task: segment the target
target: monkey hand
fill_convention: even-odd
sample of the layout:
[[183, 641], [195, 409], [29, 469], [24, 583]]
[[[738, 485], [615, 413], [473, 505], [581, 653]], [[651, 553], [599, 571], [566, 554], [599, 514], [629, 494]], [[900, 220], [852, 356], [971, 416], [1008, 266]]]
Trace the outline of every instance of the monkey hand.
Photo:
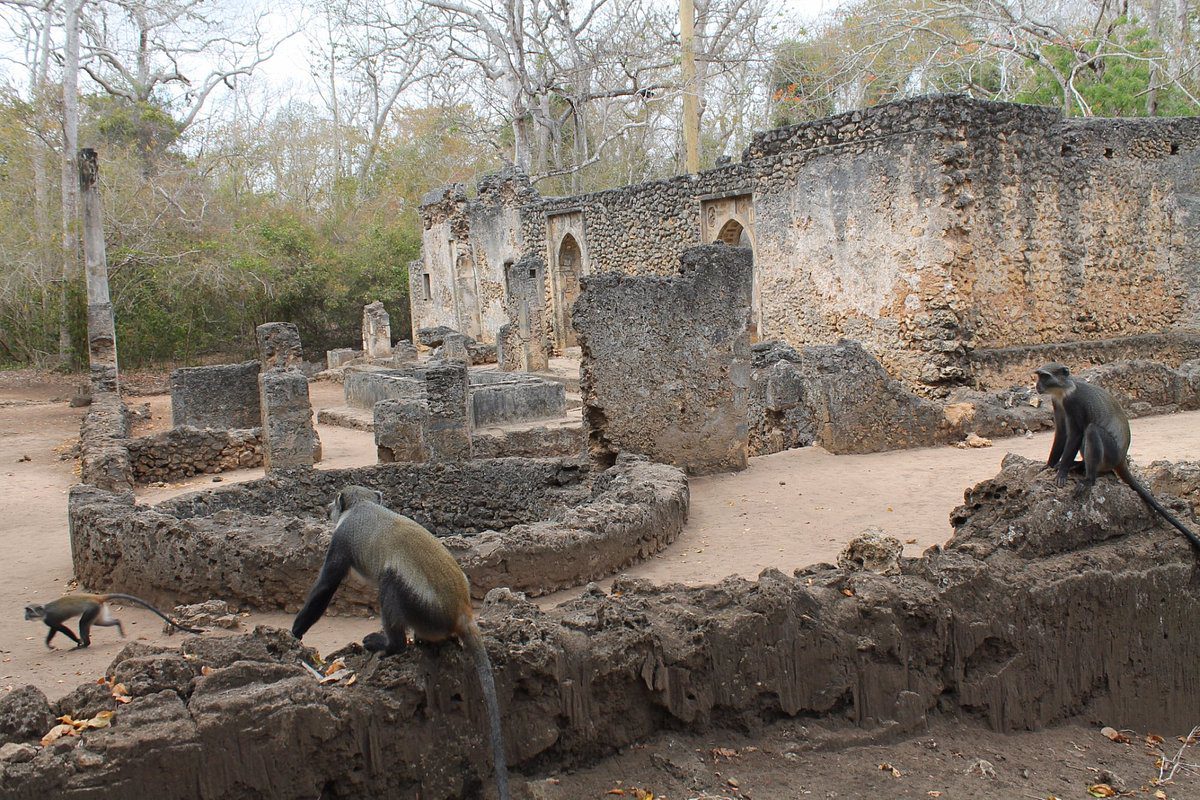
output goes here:
[[1068, 471], [1060, 468], [1058, 471], [1055, 482], [1057, 487], [1061, 488], [1067, 485], [1068, 479]]

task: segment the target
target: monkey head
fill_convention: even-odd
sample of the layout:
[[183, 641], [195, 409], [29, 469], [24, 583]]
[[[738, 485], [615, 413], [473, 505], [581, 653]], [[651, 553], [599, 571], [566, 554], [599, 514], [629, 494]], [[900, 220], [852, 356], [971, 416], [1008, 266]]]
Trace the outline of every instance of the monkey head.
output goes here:
[[1051, 362], [1038, 369], [1034, 373], [1037, 379], [1036, 390], [1040, 393], [1058, 396], [1069, 392], [1075, 387], [1067, 367], [1059, 363]]
[[25, 606], [24, 618], [27, 620], [39, 620], [45, 618], [45, 607], [39, 603]]
[[354, 505], [361, 502], [372, 502], [383, 506], [383, 496], [381, 492], [356, 485], [349, 485], [343, 489], [329, 506], [331, 521], [336, 524], [341, 515], [347, 511]]

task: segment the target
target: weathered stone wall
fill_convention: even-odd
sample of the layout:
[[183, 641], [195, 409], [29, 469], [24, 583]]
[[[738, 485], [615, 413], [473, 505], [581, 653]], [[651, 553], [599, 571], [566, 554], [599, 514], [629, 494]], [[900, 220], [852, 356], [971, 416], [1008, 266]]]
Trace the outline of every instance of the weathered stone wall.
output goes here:
[[112, 491], [130, 490], [133, 486], [133, 471], [126, 442], [130, 434], [130, 425], [128, 411], [117, 391], [104, 390], [94, 386], [92, 393], [92, 402], [81, 424], [80, 482]]
[[[156, 602], [192, 602], [218, 596], [230, 602], [258, 608], [298, 609], [323, 560], [331, 532], [326, 506], [342, 487], [352, 482], [381, 490], [388, 506], [421, 522], [440, 537], [460, 562], [479, 596], [498, 585], [538, 595], [602, 577], [659, 551], [681, 532], [688, 511], [687, 481], [678, 469], [627, 457], [593, 480], [578, 459], [505, 459], [456, 463], [391, 464], [345, 470], [302, 470], [174, 499], [152, 507], [134, 506], [132, 495], [75, 487], [69, 505], [73, 559], [77, 578], [88, 587], [133, 593]], [[372, 591], [346, 586], [339, 593], [338, 608], [366, 611], [376, 604]]]
[[751, 257], [748, 250], [721, 245], [692, 248], [683, 255], [679, 274], [671, 277], [596, 274], [584, 279], [584, 291], [572, 310], [582, 352], [581, 377], [584, 422], [591, 454], [601, 463], [610, 463], [618, 452], [633, 452], [681, 467], [694, 474], [745, 468], [747, 455], [747, 393], [750, 366], [748, 329], [751, 297]]
[[219, 429], [244, 429], [261, 426], [261, 413], [258, 387], [259, 361], [249, 361], [245, 363], [173, 369], [170, 378], [172, 425]]
[[470, 395], [474, 425], [478, 427], [533, 420], [557, 418], [564, 415], [566, 406], [564, 384], [528, 375], [515, 375], [503, 372], [480, 371], [470, 374]]
[[175, 481], [196, 475], [261, 466], [263, 462], [263, 448], [260, 428], [237, 430], [199, 429], [187, 425], [144, 437], [130, 439], [127, 444], [134, 481], [142, 484], [160, 481]]
[[[744, 226], [755, 256], [754, 315], [759, 334], [797, 347], [854, 338], [879, 359], [890, 374], [923, 394], [943, 396], [954, 386], [998, 387], [974, 351], [1194, 332], [1200, 327], [1200, 216], [1191, 211], [1188, 198], [1200, 193], [1200, 119], [1066, 120], [1055, 110], [944, 95], [901, 101], [757, 135], [739, 163], [688, 176], [568, 198], [540, 198], [512, 173], [485, 179], [493, 196], [504, 192], [504, 208], [456, 194], [424, 208], [432, 243], [444, 248], [450, 227], [463, 248], [503, 239], [506, 259], [528, 254], [546, 259], [545, 314], [553, 341], [561, 343], [563, 265], [557, 263], [568, 236], [577, 241], [581, 273], [670, 274], [685, 247], [715, 240], [730, 220]], [[1125, 357], [1172, 359], [1162, 340], [1142, 337]], [[440, 275], [438, 259], [426, 254], [426, 269]], [[515, 320], [511, 312], [486, 337]]]
[[302, 349], [297, 327], [291, 323], [265, 323], [257, 327], [256, 332], [263, 368], [258, 378], [264, 465], [268, 471], [310, 467], [321, 458], [321, 445], [313, 425], [313, 413], [306, 374], [298, 367], [303, 364]]
[[[847, 721], [864, 729], [859, 740], [882, 741], [923, 730], [938, 713], [975, 717], [997, 731], [1035, 729], [1078, 716], [1120, 728], [1186, 733], [1200, 716], [1200, 639], [1194, 553], [1174, 531], [1157, 524], [1131, 490], [1107, 478], [1083, 496], [1073, 486], [1057, 489], [1038, 463], [1010, 457], [997, 477], [974, 488], [954, 515], [955, 539], [901, 564], [901, 575], [889, 576], [820, 566], [789, 576], [768, 569], [755, 581], [732, 579], [693, 589], [620, 579], [609, 595], [596, 589], [547, 613], [502, 590], [492, 593], [481, 614], [501, 708], [509, 762], [549, 770], [583, 765], [663, 730], [711, 727], [746, 732], [784, 716], [803, 718], [808, 744], [828, 736], [844, 740]], [[319, 684], [296, 663], [312, 656], [284, 631], [261, 628], [246, 636], [185, 638], [180, 652], [131, 643], [109, 670], [131, 690], [132, 702], [116, 708], [106, 687], [89, 682], [58, 703], [52, 712], [87, 719], [98, 698], [116, 713], [113, 725], [43, 749], [31, 761], [0, 764], [7, 796], [20, 800], [91, 798], [103, 787], [119, 786], [129, 797], [187, 795], [209, 800], [338, 796], [418, 796], [432, 800], [481, 795], [491, 784], [488, 750], [475, 707], [475, 681], [458, 646], [414, 648], [376, 663], [355, 644], [339, 653], [359, 677], [353, 686]], [[45, 722], [52, 710], [27, 695], [11, 717]], [[1195, 490], [1200, 470], [1188, 464], [1163, 470]], [[0, 730], [37, 727], [0, 722]]]

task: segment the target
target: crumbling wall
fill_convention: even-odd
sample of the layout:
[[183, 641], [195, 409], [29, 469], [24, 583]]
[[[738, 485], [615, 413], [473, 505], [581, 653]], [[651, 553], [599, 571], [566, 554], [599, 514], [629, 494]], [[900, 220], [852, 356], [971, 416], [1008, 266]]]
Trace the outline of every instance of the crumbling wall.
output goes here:
[[130, 463], [127, 441], [130, 434], [130, 425], [128, 411], [118, 392], [93, 388], [92, 402], [81, 424], [80, 481], [84, 483], [112, 491], [130, 490], [133, 486], [133, 469]]
[[583, 292], [571, 312], [582, 350], [581, 389], [590, 453], [601, 463], [610, 463], [618, 452], [640, 453], [695, 474], [745, 468], [747, 455], [747, 389], [749, 377], [749, 333], [752, 259], [748, 250], [721, 245], [694, 248], [685, 252], [678, 275], [669, 277], [602, 274], [586, 276]]
[[[548, 613], [503, 590], [493, 592], [480, 612], [501, 706], [507, 754], [515, 770], [566, 768], [590, 762], [663, 729], [710, 726], [750, 731], [782, 715], [802, 717], [816, 731], [851, 721], [879, 739], [924, 730], [929, 718], [940, 713], [974, 716], [999, 731], [1037, 728], [1080, 715], [1120, 728], [1186, 733], [1200, 716], [1200, 631], [1196, 630], [1195, 554], [1175, 532], [1158, 524], [1131, 490], [1108, 478], [1082, 494], [1075, 484], [1059, 490], [1040, 464], [1009, 456], [997, 477], [974, 488], [952, 516], [957, 532], [947, 546], [901, 562], [899, 576], [818, 566], [790, 577], [768, 569], [755, 582], [735, 578], [693, 589], [620, 579], [607, 594], [595, 588]], [[0, 764], [7, 793], [15, 799], [91, 797], [97, 787], [118, 786], [130, 796], [176, 794], [226, 800], [374, 795], [442, 798], [478, 796], [492, 783], [476, 685], [456, 645], [425, 646], [373, 663], [357, 644], [339, 653], [358, 677], [353, 686], [319, 684], [297, 664], [313, 657], [283, 631], [261, 628], [245, 636], [188, 638], [179, 653], [132, 643], [108, 671], [131, 688], [132, 701], [118, 708], [95, 683], [79, 688], [52, 709], [81, 718], [97, 697], [116, 712], [113, 725], [40, 750], [29, 761]], [[30, 696], [23, 714], [47, 716], [49, 706]]]
[[261, 366], [258, 361], [249, 361], [237, 364], [179, 368], [171, 372], [170, 381], [172, 426], [189, 426], [197, 428], [228, 429], [245, 429], [262, 425], [258, 391], [258, 374]]
[[[572, 197], [542, 199], [506, 172], [520, 217], [518, 226], [508, 205], [493, 221], [524, 251], [555, 262], [559, 220], [568, 216], [586, 262], [583, 273], [670, 274], [684, 248], [718, 238], [704, 210], [749, 196], [747, 240], [754, 246], [756, 315], [762, 335], [797, 347], [856, 339], [905, 385], [925, 395], [943, 397], [956, 387], [1003, 388], [1009, 384], [991, 373], [995, 350], [1043, 345], [1091, 347], [1090, 343], [1131, 339], [1131, 346], [1102, 360], [1145, 357], [1178, 365], [1176, 334], [1194, 334], [1200, 323], [1200, 216], [1189, 212], [1188, 198], [1200, 193], [1200, 119], [1065, 120], [1057, 110], [952, 96], [907, 99], [756, 135], [739, 162], [701, 173]], [[475, 203], [462, 240], [481, 243], [471, 232], [482, 229], [488, 206]], [[545, 310], [549, 320], [558, 300], [547, 291]], [[444, 201], [422, 213], [437, 218]]]
[[261, 429], [227, 430], [202, 429], [184, 426], [127, 441], [134, 481], [143, 484], [160, 481], [177, 481], [194, 475], [261, 466], [263, 462], [263, 451]]
[[[658, 551], [678, 535], [687, 517], [687, 481], [678, 469], [628, 457], [593, 479], [576, 459], [505, 459], [456, 463], [388, 464], [345, 470], [301, 470], [174, 499], [151, 507], [134, 505], [132, 495], [79, 486], [72, 490], [69, 507], [73, 563], [80, 583], [91, 588], [129, 592], [158, 603], [196, 602], [214, 597], [256, 608], [297, 609], [322, 563], [332, 529], [327, 520], [327, 504], [346, 484], [360, 484], [383, 491], [385, 505], [422, 523], [439, 536], [463, 566], [477, 596], [500, 584], [537, 595], [596, 579]], [[376, 602], [370, 590], [342, 589], [337, 606], [362, 613]]]

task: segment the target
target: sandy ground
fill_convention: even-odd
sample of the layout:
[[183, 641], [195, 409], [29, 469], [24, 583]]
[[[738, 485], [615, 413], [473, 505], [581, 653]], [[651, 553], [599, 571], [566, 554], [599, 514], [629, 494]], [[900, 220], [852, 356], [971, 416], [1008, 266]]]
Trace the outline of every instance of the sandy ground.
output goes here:
[[[952, 743], [939, 753], [918, 741], [818, 753], [786, 746], [790, 723], [781, 723], [746, 739], [719, 741], [667, 734], [573, 774], [540, 777], [534, 788], [539, 798], [602, 797], [612, 788], [637, 798], [636, 789], [655, 791], [655, 797], [684, 798], [817, 796], [822, 797], [1087, 797], [1086, 787], [1103, 767], [1115, 770], [1135, 791], [1157, 772], [1139, 746], [1118, 746], [1077, 725], [1036, 734], [1000, 737], [972, 724], [961, 726], [943, 722], [936, 735]], [[660, 555], [628, 570], [631, 574], [659, 582], [707, 583], [731, 574], [753, 577], [768, 566], [788, 571], [817, 562], [832, 562], [847, 541], [867, 527], [878, 527], [906, 542], [906, 554], [915, 555], [950, 536], [949, 516], [965, 489], [995, 474], [1006, 451], [1043, 459], [1051, 438], [1045, 434], [996, 442], [996, 447], [974, 450], [941, 447], [870, 455], [833, 456], [815, 447], [754, 459], [745, 472], [693, 479], [691, 517], [682, 537]], [[43, 624], [23, 620], [24, 604], [49, 600], [69, 590], [72, 572], [66, 518], [67, 491], [77, 480], [76, 461], [58, 456], [77, 436], [82, 410], [67, 407], [74, 381], [26, 373], [0, 373], [0, 562], [9, 567], [0, 577], [0, 692], [31, 682], [55, 699], [83, 681], [97, 678], [125, 644], [112, 629], [96, 629], [89, 650], [45, 649]], [[1200, 411], [1134, 421], [1132, 457], [1138, 462], [1200, 458]], [[318, 425], [327, 468], [375, 463], [374, 444], [370, 433]], [[377, 628], [376, 620], [329, 616], [315, 627], [305, 641], [326, 652]], [[130, 607], [121, 611], [132, 639], [170, 642], [151, 613]], [[139, 434], [170, 426], [168, 396], [130, 397], [132, 408], [148, 404], [151, 417], [136, 428]], [[152, 502], [215, 484], [211, 475], [181, 483], [139, 489], [138, 502]], [[315, 407], [341, 405], [341, 385], [321, 382], [311, 385]], [[965, 773], [974, 758], [989, 758], [999, 776], [989, 779]], [[290, 626], [290, 614], [252, 614], [243, 623]], [[222, 483], [259, 478], [261, 468], [220, 475]], [[1169, 797], [1200, 797], [1200, 784], [1192, 780], [1186, 793], [1169, 786]], [[902, 773], [899, 779], [876, 765], [890, 760]], [[714, 746], [738, 751], [736, 756], [710, 755]], [[561, 593], [544, 600], [546, 607], [572, 594]], [[684, 767], [671, 761], [679, 751], [686, 755]]]

